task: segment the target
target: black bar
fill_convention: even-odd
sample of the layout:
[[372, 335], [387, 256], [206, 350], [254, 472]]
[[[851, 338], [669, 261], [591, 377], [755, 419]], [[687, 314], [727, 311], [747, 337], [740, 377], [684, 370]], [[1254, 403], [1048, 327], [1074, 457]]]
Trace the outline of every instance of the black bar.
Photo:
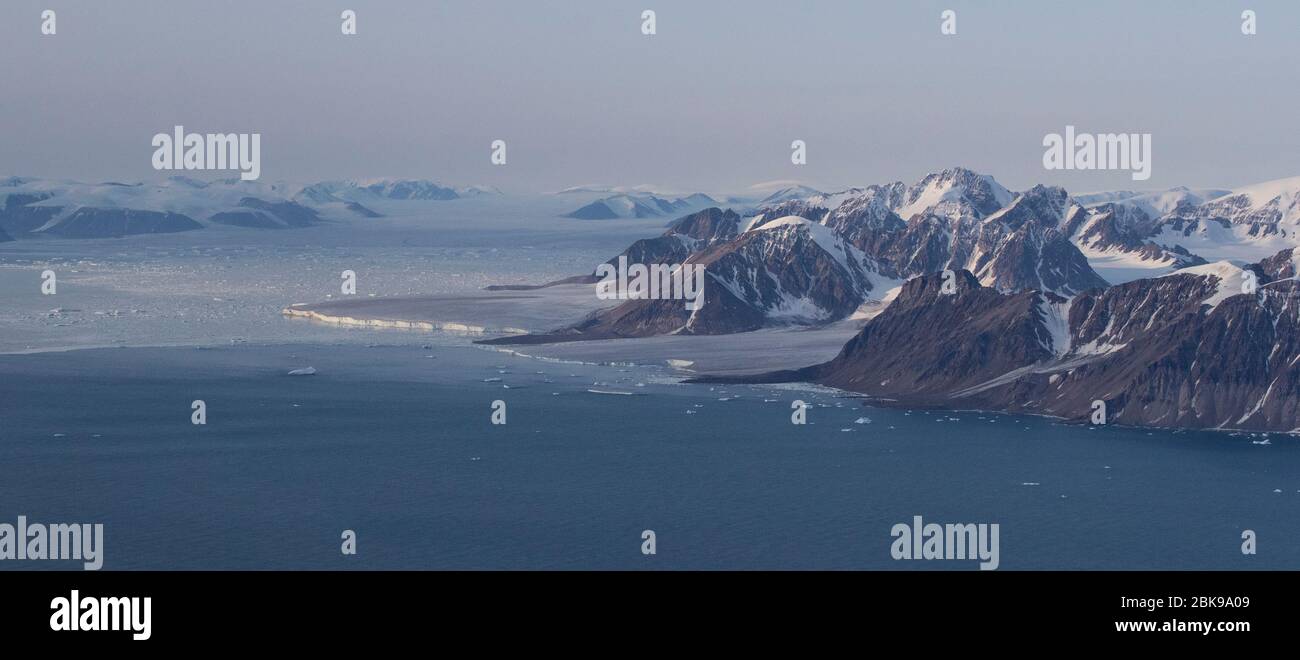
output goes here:
[[[1282, 641], [1294, 628], [1291, 614], [1300, 573], [1256, 572], [900, 572], [634, 572], [6, 572], [1, 575], [0, 627], [7, 635], [53, 648], [77, 644], [191, 648], [198, 639], [241, 647], [273, 641], [330, 644], [382, 639], [386, 642], [428, 642], [430, 634], [460, 636], [473, 630], [554, 635], [556, 630], [621, 631], [652, 644], [666, 625], [731, 627], [741, 620], [751, 636], [808, 630], [853, 630], [865, 635], [923, 634], [925, 639], [971, 634], [985, 640], [1014, 641], [1037, 637], [1090, 640], [1120, 644]], [[89, 597], [151, 597], [149, 640], [134, 640], [131, 631], [52, 631], [52, 599], [69, 596], [74, 589], [84, 602]], [[1117, 631], [1115, 626], [1145, 621], [1249, 625], [1249, 631]], [[1123, 598], [1146, 599], [1146, 607], [1124, 604]], [[1170, 597], [1183, 597], [1182, 607], [1170, 607]]]

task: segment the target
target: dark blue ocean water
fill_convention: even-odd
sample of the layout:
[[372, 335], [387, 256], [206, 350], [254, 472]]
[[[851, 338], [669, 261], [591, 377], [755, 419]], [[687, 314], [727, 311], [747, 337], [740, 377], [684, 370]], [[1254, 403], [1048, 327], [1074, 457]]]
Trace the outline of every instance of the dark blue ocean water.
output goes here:
[[[926, 522], [999, 523], [1001, 568], [1300, 568], [1300, 440], [1274, 434], [1269, 446], [1221, 433], [1075, 427], [1040, 418], [981, 413], [868, 409], [831, 393], [747, 387], [721, 389], [656, 382], [657, 370], [549, 363], [466, 347], [240, 346], [225, 348], [110, 349], [0, 357], [0, 522], [102, 522], [105, 526], [105, 569], [362, 568], [774, 568], [975, 569], [972, 562], [896, 561], [890, 557], [890, 526], [922, 514]], [[790, 400], [813, 402], [806, 427], [790, 424]], [[70, 568], [69, 563], [4, 561], [0, 569]], [[342, 556], [339, 537], [344, 528], [357, 531], [358, 555]], [[1239, 552], [1244, 528], [1258, 533], [1259, 555]], [[189, 423], [194, 398], [208, 403], [207, 426]], [[507, 425], [490, 425], [491, 402], [507, 401]], [[641, 532], [656, 531], [657, 554], [641, 555]], [[319, 374], [292, 378], [286, 371], [311, 364]], [[638, 392], [636, 396], [592, 395], [591, 388]]]

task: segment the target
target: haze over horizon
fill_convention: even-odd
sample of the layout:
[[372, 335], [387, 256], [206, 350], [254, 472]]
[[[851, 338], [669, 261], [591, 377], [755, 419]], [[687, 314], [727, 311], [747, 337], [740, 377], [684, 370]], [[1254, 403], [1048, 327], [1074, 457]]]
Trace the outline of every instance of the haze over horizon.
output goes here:
[[[263, 181], [309, 181], [343, 178], [428, 178], [452, 185], [488, 184], [515, 193], [553, 191], [578, 185], [650, 186], [678, 192], [742, 192], [756, 183], [789, 179], [826, 190], [899, 180], [911, 183], [928, 173], [959, 165], [993, 176], [1013, 190], [1044, 182], [1075, 192], [1181, 186], [1226, 188], [1300, 175], [1296, 80], [1300, 57], [1289, 41], [1300, 21], [1300, 4], [1255, 1], [1259, 34], [1242, 35], [1239, 6], [1215, 2], [1098, 2], [1085, 6], [988, 6], [975, 2], [819, 3], [812, 9], [778, 2], [574, 2], [520, 7], [479, 3], [396, 7], [375, 2], [311, 3], [150, 4], [146, 13], [131, 4], [10, 2], [0, 32], [13, 65], [0, 71], [8, 102], [0, 105], [0, 174], [103, 181], [155, 180], [176, 173], [211, 179], [210, 172], [157, 172], [150, 167], [150, 137], [178, 125], [197, 132], [261, 132]], [[1140, 132], [1153, 134], [1152, 177], [1134, 182], [1127, 171], [1048, 171], [1042, 167], [1043, 136], [1070, 125], [1096, 133]], [[58, 35], [40, 35], [39, 14], [49, 7], [58, 12]], [[508, 165], [489, 164], [489, 144], [497, 138], [508, 142]], [[657, 35], [640, 34], [640, 12], [649, 7], [657, 12]], [[358, 35], [341, 36], [339, 12], [357, 11]], [[956, 10], [958, 34], [940, 35], [940, 11]], [[791, 165], [790, 142], [807, 141], [808, 165]]]

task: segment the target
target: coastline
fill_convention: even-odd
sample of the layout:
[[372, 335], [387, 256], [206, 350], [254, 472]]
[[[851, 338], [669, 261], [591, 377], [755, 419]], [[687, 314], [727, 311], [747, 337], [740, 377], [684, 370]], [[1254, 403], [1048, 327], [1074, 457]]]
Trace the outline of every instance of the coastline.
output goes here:
[[529, 331], [521, 328], [509, 327], [495, 328], [467, 323], [373, 318], [360, 318], [349, 316], [331, 315], [309, 309], [299, 309], [307, 303], [296, 303], [281, 310], [284, 316], [294, 318], [303, 318], [313, 321], [330, 324], [382, 328], [427, 331], [439, 331], [479, 335], [488, 334], [525, 334]]
[[[545, 362], [612, 367], [648, 367], [662, 370], [664, 374], [689, 385], [770, 386], [786, 385], [802, 389], [828, 387], [814, 381], [798, 380], [795, 376], [833, 358], [864, 322], [859, 319], [851, 319], [819, 329], [778, 328], [726, 335], [661, 336], [522, 345], [474, 345], [478, 348]], [[377, 304], [372, 299], [311, 305], [300, 303], [283, 308], [285, 318], [303, 319], [337, 326], [427, 332], [447, 332], [464, 336], [505, 336], [532, 331], [518, 326], [542, 327], [523, 317], [526, 310], [512, 316], [515, 323], [496, 327], [456, 321], [440, 321], [433, 318], [387, 318], [322, 312], [308, 307], [325, 306], [360, 310]], [[936, 401], [877, 399], [856, 392], [831, 388], [849, 398], [860, 399], [865, 407], [901, 410], [964, 411], [1037, 417], [1087, 427], [1084, 422], [1042, 412], [988, 408], [955, 408]], [[1210, 431], [1223, 434], [1300, 436], [1300, 429], [1282, 430], [1151, 426], [1110, 423], [1105, 426], [1151, 432], [1175, 433], [1193, 431]], [[437, 298], [408, 300], [432, 304]], [[779, 373], [785, 377], [770, 379]]]

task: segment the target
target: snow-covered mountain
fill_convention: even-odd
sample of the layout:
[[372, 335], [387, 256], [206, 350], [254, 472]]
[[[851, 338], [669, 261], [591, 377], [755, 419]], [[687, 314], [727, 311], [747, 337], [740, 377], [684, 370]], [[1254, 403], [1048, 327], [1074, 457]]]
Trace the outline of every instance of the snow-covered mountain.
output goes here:
[[[741, 232], [742, 217], [731, 210], [724, 211], [715, 207], [688, 215], [675, 221], [663, 235], [654, 238], [637, 240], [618, 256], [625, 256], [630, 263], [657, 264], [683, 263], [693, 254], [703, 252], [733, 239]], [[606, 262], [612, 264], [617, 263], [617, 255]]]
[[779, 204], [787, 201], [798, 200], [806, 200], [810, 198], [823, 196], [826, 194], [815, 189], [805, 185], [797, 184], [779, 188], [762, 198], [757, 204], [763, 206]]
[[[1035, 208], [1039, 226], [1055, 228], [1080, 250], [1098, 275], [1120, 282], [1226, 258], [1242, 262], [1259, 259], [1300, 242], [1300, 176], [1233, 189], [1176, 187], [1167, 190], [1098, 192], [1073, 195], [1057, 192], [1054, 208]], [[933, 215], [945, 221], [929, 223], [931, 231], [958, 229], [949, 256], [959, 257], [949, 265], [978, 272], [981, 282], [989, 284], [988, 272], [977, 263], [963, 261], [963, 231], [968, 232], [973, 219], [985, 222], [986, 215], [1003, 224], [1019, 226], [1012, 216], [1002, 217], [995, 210], [1012, 204], [1007, 195], [1016, 196], [991, 178], [959, 167], [926, 176], [913, 186], [898, 182], [828, 193], [789, 193], [777, 204], [782, 210], [823, 208], [831, 213], [824, 222], [850, 233], [858, 246], [883, 243], [894, 231], [880, 231], [881, 227], [895, 227], [901, 222], [915, 226], [915, 215]], [[930, 236], [930, 246], [912, 245], [921, 261], [946, 253], [933, 247], [942, 241]], [[892, 260], [884, 256], [882, 265], [889, 268]], [[857, 219], [866, 220], [861, 226], [854, 226]]]
[[471, 185], [469, 186], [462, 186], [454, 188], [459, 198], [494, 197], [504, 196], [504, 192], [494, 186], [482, 185]]
[[928, 175], [916, 184], [907, 188], [903, 195], [902, 205], [894, 211], [907, 220], [922, 213], [941, 215], [956, 220], [972, 217], [976, 219], [984, 218], [1003, 208], [1012, 201], [1013, 194], [988, 175], [980, 174], [964, 168], [957, 167]]
[[[1071, 203], [1063, 190], [1039, 186], [1016, 196], [990, 177], [957, 167], [927, 176], [913, 186], [897, 182], [828, 194], [807, 188], [778, 196], [779, 203], [763, 207], [743, 222], [737, 213], [714, 208], [680, 219], [660, 238], [636, 243], [622, 254], [631, 263], [696, 264], [706, 266], [705, 307], [691, 314], [676, 300], [630, 300], [577, 325], [541, 335], [501, 339], [500, 343], [559, 341], [666, 334], [722, 334], [775, 325], [819, 325], [847, 319], [869, 302], [877, 307], [901, 281], [935, 271], [969, 269], [990, 286], [1006, 291], [1037, 289], [1067, 296], [1107, 285], [1061, 230]], [[711, 227], [707, 240], [692, 234], [690, 227]]]
[[373, 218], [382, 215], [366, 205], [382, 202], [429, 201], [500, 195], [496, 189], [482, 186], [451, 188], [423, 180], [331, 181], [305, 185], [280, 182], [246, 181], [235, 178], [206, 181], [185, 176], [174, 176], [160, 181], [145, 183], [89, 183], [20, 177], [0, 178], [0, 230], [16, 239], [44, 235], [74, 238], [96, 238], [196, 230], [212, 224], [266, 229], [303, 227], [317, 224], [326, 218]]
[[1016, 195], [988, 176], [957, 167], [928, 175], [912, 186], [898, 182], [852, 189], [834, 194], [819, 193], [759, 210], [766, 215], [798, 214], [832, 229], [873, 259], [888, 277], [903, 279], [934, 271], [968, 269], [985, 285], [1011, 291], [1032, 287], [1067, 295], [1106, 284], [1065, 234], [1066, 219], [1073, 204], [1063, 189], [1038, 186]]
[[716, 204], [715, 200], [701, 193], [671, 199], [648, 193], [620, 194], [595, 200], [565, 215], [565, 217], [580, 219], [609, 219], [665, 217], [683, 213]]
[[1072, 238], [1096, 264], [1106, 260], [1127, 260], [1128, 265], [1141, 268], [1167, 270], [1214, 260], [1231, 259], [1241, 262], [1261, 259], [1282, 249], [1300, 245], [1300, 176], [1226, 190], [1213, 189], [1195, 190], [1183, 188], [1141, 193], [1124, 192], [1083, 194], [1075, 199], [1086, 207], [1078, 217]]
[[[1154, 192], [1093, 193], [1082, 202], [1060, 187], [1039, 185], [1014, 193], [989, 175], [954, 167], [923, 177], [913, 185], [897, 182], [859, 187], [828, 193], [797, 185], [781, 186], [768, 196], [774, 203], [746, 210], [748, 217], [715, 208], [682, 218], [661, 237], [636, 242], [621, 255], [633, 263], [696, 263], [708, 266], [705, 310], [688, 315], [676, 301], [628, 301], [573, 327], [522, 341], [556, 341], [671, 333], [729, 333], [776, 325], [817, 325], [847, 319], [869, 302], [876, 308], [901, 281], [944, 271], [967, 271], [982, 288], [1006, 294], [1032, 290], [1064, 301], [1110, 285], [1093, 264], [1116, 271], [1115, 262], [1123, 263], [1123, 282], [1207, 263], [1177, 241], [1158, 240], [1177, 213], [1214, 214], [1208, 225], [1263, 223], [1278, 227], [1277, 235], [1295, 221], [1293, 186], [1278, 183], [1247, 188], [1205, 200], [1218, 191], [1175, 190]], [[634, 196], [621, 214], [636, 216]], [[1151, 212], [1169, 208], [1165, 216], [1153, 217]], [[586, 275], [566, 281], [595, 281]], [[707, 226], [705, 235], [693, 231]]]
[[680, 299], [635, 299], [622, 302], [572, 326], [537, 335], [512, 336], [483, 342], [493, 344], [529, 344], [673, 334], [727, 334], [753, 330], [772, 325], [814, 325], [847, 318], [869, 300], [879, 301], [897, 283], [881, 275], [875, 263], [843, 237], [827, 227], [798, 216], [742, 218], [734, 212], [711, 208], [677, 220], [662, 237], [639, 241], [607, 263], [615, 263], [622, 257], [629, 263], [692, 264], [705, 268], [704, 305], [696, 310], [687, 309]]
[[1161, 229], [1181, 233], [1186, 236], [1205, 231], [1212, 223], [1224, 228], [1235, 229], [1239, 235], [1243, 229], [1246, 236], [1263, 239], [1275, 236], [1290, 237], [1294, 244], [1300, 230], [1300, 176], [1238, 188], [1197, 205], [1183, 205], [1162, 216], [1159, 223]]
[[584, 184], [559, 190], [554, 193], [558, 195], [581, 194], [615, 195], [620, 194], [650, 194], [664, 196], [669, 196], [654, 185], [645, 184], [634, 186], [617, 186], [598, 184]]
[[[882, 232], [872, 223], [896, 226], [899, 219], [915, 228], [917, 215], [934, 215], [948, 222], [931, 222], [931, 231], [955, 231], [949, 252], [933, 248], [944, 241], [933, 238], [906, 241], [904, 254], [918, 256], [923, 264], [927, 255], [948, 256], [948, 267], [971, 269], [983, 284], [1001, 288], [1020, 286], [1034, 278], [1012, 278], [1001, 281], [993, 274], [1007, 269], [988, 268], [968, 255], [986, 256], [982, 250], [973, 253], [965, 249], [973, 219], [980, 222], [986, 245], [1003, 238], [986, 225], [1002, 225], [1008, 229], [1020, 229], [1023, 217], [1032, 217], [1039, 229], [1054, 228], [1079, 250], [1097, 274], [1120, 282], [1205, 263], [1207, 259], [1257, 260], [1300, 242], [1300, 176], [1231, 190], [1175, 188], [1157, 191], [1123, 191], [1072, 196], [1060, 188], [1034, 187], [1007, 201], [1007, 190], [989, 177], [958, 168], [927, 176], [912, 187], [897, 183], [805, 198], [807, 205], [823, 204], [833, 211], [827, 222], [878, 244], [893, 232]], [[846, 217], [867, 215], [868, 228], [854, 228]], [[893, 263], [905, 275], [908, 267], [869, 249], [887, 267]], [[1066, 286], [1077, 293], [1084, 280]], [[1068, 290], [1047, 286], [1066, 295]]]
[[476, 197], [502, 195], [500, 191], [490, 186], [472, 186], [454, 187], [427, 180], [397, 179], [370, 179], [366, 180], [339, 180], [318, 182], [304, 186], [294, 196], [308, 203], [322, 204], [341, 201], [361, 204], [383, 200], [410, 201], [443, 201]]
[[308, 226], [320, 222], [318, 211], [288, 199], [291, 188], [283, 184], [232, 179], [204, 182], [184, 177], [174, 177], [160, 182], [129, 184], [111, 182], [98, 184], [11, 177], [0, 184], [0, 227], [17, 238], [36, 235], [82, 238], [118, 237], [132, 234], [177, 232], [199, 229], [210, 223], [262, 228], [281, 228]]
[[[960, 271], [955, 292], [945, 296], [942, 277], [932, 273], [908, 281], [885, 311], [871, 319], [832, 361], [801, 369], [739, 378], [699, 378], [703, 382], [814, 382], [865, 394], [883, 405], [993, 409], [1051, 415], [1079, 421], [1090, 421], [1099, 400], [1105, 404], [1107, 423], [1182, 428], [1241, 429], [1296, 432], [1300, 422], [1300, 306], [1293, 304], [1300, 293], [1300, 250], [1290, 249], [1243, 268], [1224, 261], [1185, 269], [1160, 277], [1140, 279], [1066, 298], [1038, 291], [1004, 292], [982, 286], [969, 271]], [[1250, 291], [1246, 271], [1253, 271], [1258, 287]]]
[[1125, 263], [1139, 270], [1151, 270], [1153, 275], [1162, 269], [1179, 268], [1204, 263], [1204, 259], [1173, 242], [1168, 245], [1163, 245], [1149, 238], [1158, 231], [1158, 218], [1149, 214], [1143, 205], [1132, 205], [1119, 202], [1107, 202], [1089, 207], [1073, 206], [1068, 215], [1065, 229], [1073, 243], [1094, 263]]
[[1073, 196], [1076, 202], [1086, 207], [1090, 207], [1108, 204], [1138, 208], [1152, 218], [1157, 218], [1173, 211], [1181, 206], [1197, 206], [1209, 200], [1229, 194], [1231, 190], [1221, 189], [1192, 189], [1185, 187], [1176, 187], [1165, 190], [1141, 191], [1115, 191], [1077, 194]]

